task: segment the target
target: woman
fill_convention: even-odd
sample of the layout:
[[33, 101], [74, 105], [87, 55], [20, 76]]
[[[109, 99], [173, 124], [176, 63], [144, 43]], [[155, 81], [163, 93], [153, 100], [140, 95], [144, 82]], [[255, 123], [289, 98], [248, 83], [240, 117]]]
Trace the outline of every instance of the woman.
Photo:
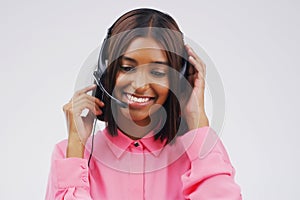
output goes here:
[[[211, 129], [204, 109], [205, 65], [192, 49], [184, 44], [183, 37], [177, 24], [169, 15], [153, 9], [136, 9], [126, 13], [119, 18], [109, 30], [101, 50], [98, 68], [95, 79], [97, 83], [76, 92], [71, 101], [66, 104], [63, 109], [66, 115], [68, 126], [68, 139], [57, 144], [53, 153], [52, 162], [47, 191], [46, 199], [179, 199], [241, 199], [239, 186], [234, 181], [234, 171], [223, 145]], [[95, 137], [89, 138], [93, 130], [93, 122], [96, 117], [106, 122], [106, 128], [102, 131], [98, 131]], [[201, 149], [208, 138], [214, 138], [215, 143], [209, 153], [204, 157], [198, 157]], [[88, 109], [89, 113], [85, 118], [80, 115], [84, 109]], [[96, 89], [95, 95], [91, 96], [86, 93]], [[184, 76], [191, 84], [187, 85]]]

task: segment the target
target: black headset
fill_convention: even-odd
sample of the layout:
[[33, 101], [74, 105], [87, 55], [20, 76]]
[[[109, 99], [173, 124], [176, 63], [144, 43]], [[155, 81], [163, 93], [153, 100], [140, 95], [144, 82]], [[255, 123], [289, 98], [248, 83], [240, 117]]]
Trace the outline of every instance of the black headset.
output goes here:
[[[97, 88], [93, 95], [103, 101], [105, 96], [111, 99], [118, 105], [124, 108], [125, 108], [129, 107], [127, 103], [121, 101], [113, 96], [105, 89], [103, 85], [105, 77], [105, 72], [107, 68], [108, 64], [108, 56], [109, 40], [112, 34], [112, 31], [115, 26], [120, 20], [124, 15], [123, 15], [117, 19], [112, 26], [108, 29], [107, 34], [102, 43], [99, 54], [98, 59], [97, 67], [95, 71], [93, 72], [93, 76], [94, 80], [97, 85]], [[189, 70], [187, 68], [190, 66], [187, 60], [187, 53], [184, 49], [184, 55], [182, 55], [182, 62], [183, 62], [181, 70], [179, 75], [179, 79], [182, 80], [187, 74]], [[104, 121], [104, 117], [105, 113], [103, 111], [103, 115], [97, 116], [98, 119]], [[141, 9], [141, 11], [146, 12], [153, 9]], [[126, 18], [122, 20], [126, 20], [128, 18]]]
[[[104, 77], [104, 73], [107, 67], [108, 53], [108, 41], [110, 37], [111, 33], [111, 30], [114, 25], [112, 27], [108, 29], [108, 31], [107, 35], [104, 40], [101, 46], [98, 58], [97, 69], [94, 71], [93, 76], [95, 81], [97, 85], [101, 91], [100, 100], [102, 101], [104, 97], [103, 95], [105, 94], [110, 98], [115, 101], [118, 105], [124, 108], [128, 107], [128, 105], [126, 103], [119, 100], [107, 92], [102, 83]], [[100, 96], [98, 95], [97, 95], [98, 97]]]
[[[97, 68], [94, 72], [93, 75], [94, 79], [102, 94], [96, 96], [101, 98], [99, 99], [102, 100], [103, 100], [104, 96], [104, 93], [106, 95], [113, 100], [120, 106], [124, 108], [128, 107], [127, 103], [121, 101], [112, 96], [104, 87], [102, 83], [105, 76], [104, 77], [104, 73], [107, 67], [108, 53], [108, 41], [110, 37], [111, 33], [112, 26], [111, 28], [108, 29], [108, 31], [107, 35], [104, 40], [100, 49], [97, 66]], [[185, 76], [188, 63], [186, 59], [187, 58], [183, 58], [183, 65], [179, 75], [181, 80], [184, 76]], [[183, 56], [186, 57], [186, 55]]]
[[[105, 89], [103, 85], [105, 77], [105, 73], [108, 65], [108, 54], [109, 40], [112, 34], [112, 30], [117, 22], [121, 20], [120, 19], [124, 16], [121, 16], [116, 20], [112, 26], [108, 29], [107, 34], [102, 43], [99, 54], [98, 58], [97, 67], [96, 69], [93, 73], [93, 77], [95, 82], [97, 86], [96, 90], [93, 93], [94, 96], [98, 98], [102, 101], [104, 101], [105, 96], [111, 99], [118, 105], [121, 107], [125, 108], [129, 107], [127, 103], [121, 101], [113, 96]], [[189, 69], [188, 68], [190, 65], [187, 58], [187, 53], [184, 49], [183, 55], [181, 55], [183, 64], [181, 69], [179, 73], [179, 77], [180, 81], [186, 77], [188, 73]], [[96, 124], [96, 120], [95, 119], [92, 133], [93, 131], [92, 138], [92, 146], [90, 156], [89, 155], [88, 165], [90, 165], [90, 161], [92, 156], [94, 139], [94, 133]], [[97, 118], [102, 121], [104, 121], [105, 109], [102, 109], [102, 115], [98, 115]], [[152, 9], [142, 9], [140, 10], [146, 11]]]

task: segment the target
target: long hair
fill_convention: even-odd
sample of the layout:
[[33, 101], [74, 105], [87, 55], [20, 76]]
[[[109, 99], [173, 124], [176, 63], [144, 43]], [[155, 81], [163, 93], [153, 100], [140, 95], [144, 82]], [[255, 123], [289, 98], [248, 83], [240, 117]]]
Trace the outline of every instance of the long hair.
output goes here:
[[[177, 71], [181, 70], [183, 63], [183, 58], [178, 55], [183, 55], [184, 47], [183, 35], [174, 19], [169, 15], [156, 10], [146, 8], [148, 9], [136, 9], [128, 12], [121, 16], [112, 26], [109, 30], [107, 38], [109, 41], [107, 53], [108, 57], [108, 62], [109, 64], [105, 72], [105, 78], [103, 81], [103, 85], [109, 93], [112, 93], [116, 83], [116, 79], [119, 69], [119, 59], [125, 52], [130, 43], [135, 39], [139, 37], [151, 37], [157, 41], [165, 50], [169, 64], [173, 68]], [[179, 131], [179, 125], [181, 121], [180, 112], [180, 105], [178, 100], [172, 91], [170, 91], [167, 99], [163, 106], [167, 114], [167, 118], [165, 123], [159, 132], [155, 135], [155, 139], [159, 139], [162, 141], [166, 139], [166, 144], [170, 143], [175, 138]], [[113, 136], [117, 136], [117, 124], [114, 119], [112, 111], [111, 101], [110, 98], [104, 97], [105, 108], [104, 109], [105, 116], [104, 117], [109, 133]], [[172, 90], [176, 92], [179, 81], [178, 73], [176, 74], [169, 75], [169, 83]]]

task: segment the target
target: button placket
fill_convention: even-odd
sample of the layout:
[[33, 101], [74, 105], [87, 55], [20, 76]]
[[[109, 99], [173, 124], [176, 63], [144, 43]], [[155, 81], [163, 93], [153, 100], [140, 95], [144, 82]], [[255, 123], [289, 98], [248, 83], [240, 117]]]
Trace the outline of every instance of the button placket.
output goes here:
[[144, 154], [144, 148], [143, 144], [139, 141], [135, 141], [131, 143], [130, 166], [129, 178], [130, 182], [135, 183], [135, 184], [130, 186], [129, 188], [131, 196], [129, 196], [129, 199], [144, 199], [144, 192], [145, 188], [144, 181], [144, 161], [145, 163]]

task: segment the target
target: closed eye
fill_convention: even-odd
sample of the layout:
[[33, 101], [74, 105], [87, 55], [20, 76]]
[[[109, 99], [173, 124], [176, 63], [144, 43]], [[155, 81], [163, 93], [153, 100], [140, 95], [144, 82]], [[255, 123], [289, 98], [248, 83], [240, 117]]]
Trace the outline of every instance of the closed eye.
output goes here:
[[152, 70], [151, 73], [153, 75], [156, 77], [158, 77], [158, 78], [166, 76], [166, 74], [167, 73], [163, 72]]
[[135, 70], [135, 67], [128, 65], [120, 65], [120, 67], [119, 67], [121, 71], [126, 72], [131, 72]]

